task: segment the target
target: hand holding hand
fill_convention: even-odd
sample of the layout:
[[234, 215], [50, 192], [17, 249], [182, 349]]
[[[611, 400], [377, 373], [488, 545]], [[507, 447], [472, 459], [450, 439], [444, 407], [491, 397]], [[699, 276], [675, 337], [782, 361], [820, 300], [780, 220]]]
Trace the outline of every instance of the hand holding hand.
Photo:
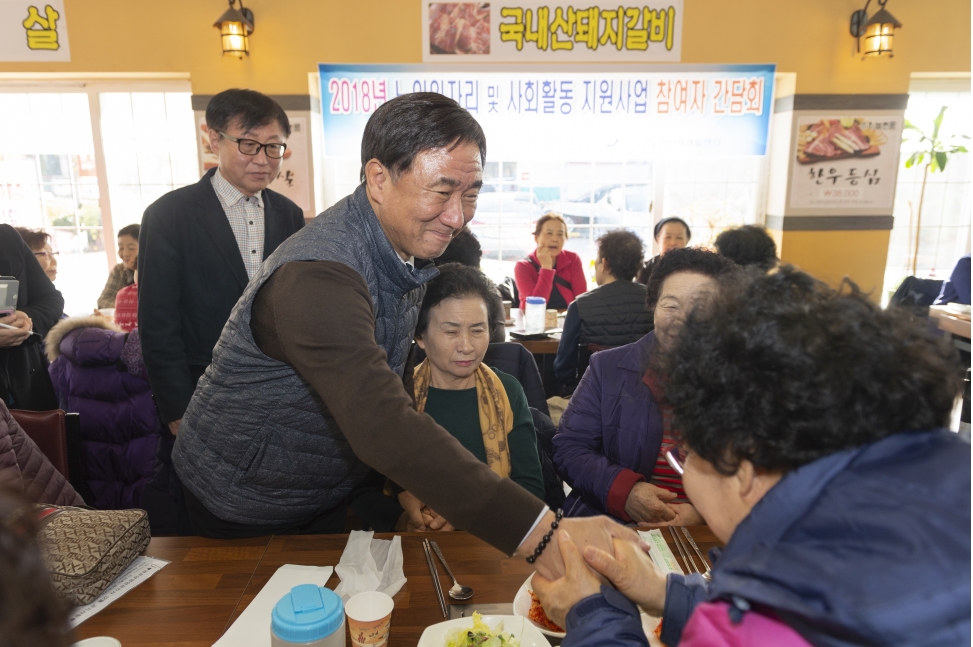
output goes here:
[[676, 493], [657, 487], [645, 482], [637, 482], [631, 491], [625, 505], [625, 512], [636, 522], [660, 523], [670, 521], [675, 518], [675, 512], [666, 504], [676, 498]]
[[630, 542], [614, 540], [614, 554], [591, 546], [584, 550], [584, 558], [588, 565], [604, 576], [622, 593], [651, 615], [661, 616], [665, 604], [666, 578], [654, 565], [649, 557], [640, 546]]
[[[565, 518], [560, 521], [559, 529], [567, 530], [580, 550], [589, 545], [608, 551], [613, 551], [613, 538], [638, 544], [640, 540], [636, 532], [604, 516], [599, 517]], [[555, 532], [549, 544], [536, 561], [534, 565], [540, 574], [550, 580], [562, 577], [565, 572], [565, 566], [559, 551], [558, 542], [559, 533]], [[548, 512], [530, 535], [518, 549], [517, 554], [526, 557], [532, 555], [539, 542], [550, 530], [555, 517], [553, 513]]]
[[571, 608], [584, 599], [600, 592], [601, 582], [587, 566], [571, 536], [566, 530], [559, 530], [556, 534], [565, 572], [561, 577], [553, 580], [546, 578], [539, 572], [533, 576], [532, 588], [539, 598], [548, 617], [562, 627], [566, 627], [566, 617]]

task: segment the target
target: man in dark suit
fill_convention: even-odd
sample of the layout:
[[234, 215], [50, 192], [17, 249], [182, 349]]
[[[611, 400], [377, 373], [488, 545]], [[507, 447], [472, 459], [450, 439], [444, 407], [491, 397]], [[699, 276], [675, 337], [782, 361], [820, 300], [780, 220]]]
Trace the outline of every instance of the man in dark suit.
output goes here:
[[271, 98], [251, 90], [230, 89], [214, 96], [205, 111], [211, 149], [219, 156], [219, 168], [209, 170], [197, 184], [174, 190], [150, 205], [144, 213], [139, 240], [139, 328], [147, 372], [160, 415], [175, 436], [200, 376], [211, 361], [212, 352], [232, 309], [261, 264], [284, 240], [304, 226], [303, 210], [286, 197], [266, 188], [277, 176], [291, 127], [283, 109]]

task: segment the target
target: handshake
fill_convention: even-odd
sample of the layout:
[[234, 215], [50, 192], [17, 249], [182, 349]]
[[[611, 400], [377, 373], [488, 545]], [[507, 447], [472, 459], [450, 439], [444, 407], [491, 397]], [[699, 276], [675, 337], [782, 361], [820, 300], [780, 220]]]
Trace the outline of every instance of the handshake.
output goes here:
[[[583, 599], [599, 593], [603, 585], [612, 585], [651, 615], [661, 616], [664, 605], [666, 584], [665, 576], [655, 567], [648, 555], [649, 546], [630, 528], [621, 525], [606, 516], [562, 519], [547, 545], [535, 562], [537, 573], [533, 579], [533, 587], [550, 619], [562, 627], [566, 626], [565, 619], [571, 608]], [[548, 512], [528, 538], [518, 549], [517, 554], [525, 557], [533, 554], [540, 541], [551, 529], [555, 516]]]

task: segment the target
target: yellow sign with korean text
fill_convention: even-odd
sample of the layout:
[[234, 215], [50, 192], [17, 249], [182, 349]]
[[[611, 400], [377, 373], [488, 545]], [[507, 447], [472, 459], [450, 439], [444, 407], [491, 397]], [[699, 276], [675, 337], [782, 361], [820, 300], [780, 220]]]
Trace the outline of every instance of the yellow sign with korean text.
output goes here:
[[551, 62], [680, 62], [683, 13], [683, 0], [669, 0], [581, 5], [539, 0], [516, 0], [496, 2], [433, 2], [421, 0], [423, 33], [423, 61], [442, 63]]
[[0, 0], [0, 61], [9, 62], [63, 62], [70, 61], [67, 22], [63, 0]]

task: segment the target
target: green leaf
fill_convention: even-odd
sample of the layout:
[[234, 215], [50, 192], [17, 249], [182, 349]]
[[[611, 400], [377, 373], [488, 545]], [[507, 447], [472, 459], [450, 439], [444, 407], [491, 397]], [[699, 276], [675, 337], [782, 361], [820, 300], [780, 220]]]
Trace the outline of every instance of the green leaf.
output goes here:
[[903, 129], [906, 130], [915, 130], [921, 132], [921, 130], [916, 126], [906, 119], [905, 121], [904, 119], [904, 124]]
[[[935, 158], [939, 170], [944, 171], [948, 160], [948, 155], [944, 152], [935, 152]], [[934, 167], [932, 170], [936, 170]]]
[[968, 151], [965, 147], [961, 146], [956, 146], [952, 149], [951, 153], [967, 153]]
[[932, 135], [932, 139], [937, 139], [938, 135], [944, 116], [945, 111], [947, 110], [947, 106], [944, 105], [935, 119], [933, 123], [934, 127]]

